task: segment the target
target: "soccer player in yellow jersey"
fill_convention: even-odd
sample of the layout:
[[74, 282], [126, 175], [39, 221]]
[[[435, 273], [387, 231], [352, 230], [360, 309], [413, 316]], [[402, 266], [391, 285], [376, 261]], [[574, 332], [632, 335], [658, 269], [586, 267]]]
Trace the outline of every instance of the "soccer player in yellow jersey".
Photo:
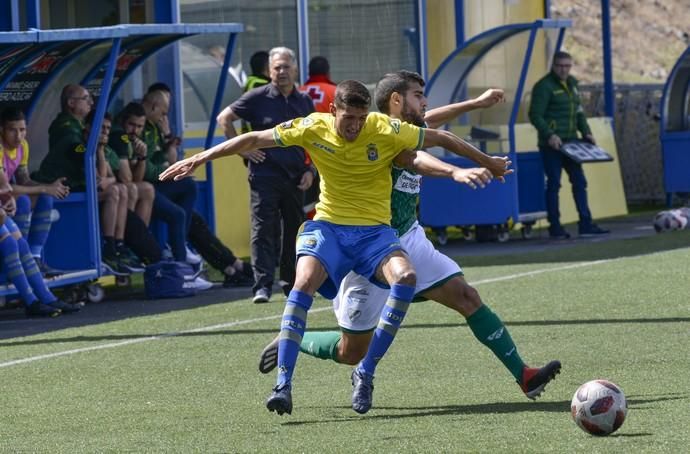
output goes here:
[[390, 295], [383, 310], [368, 351], [353, 373], [353, 410], [363, 414], [371, 407], [374, 371], [377, 363], [388, 349], [402, 321], [415, 292], [416, 273], [390, 224], [391, 169], [393, 162], [402, 167], [410, 167], [416, 157], [416, 149], [439, 146], [472, 159], [502, 180], [511, 162], [505, 158], [487, 156], [448, 131], [423, 129], [377, 113], [369, 113], [371, 98], [365, 85], [349, 79], [338, 84], [330, 114], [315, 113], [303, 118], [285, 122], [271, 130], [256, 131], [233, 138], [208, 150], [174, 164], [161, 174], [160, 179], [179, 179], [189, 175], [200, 165], [210, 160], [262, 147], [299, 145], [307, 150], [321, 175], [321, 195], [314, 220], [306, 222], [297, 239], [297, 265], [295, 286], [288, 297], [282, 319], [278, 355], [278, 371], [277, 384], [266, 403], [267, 408], [280, 414], [292, 412], [291, 382], [313, 295], [318, 290], [325, 298], [334, 299], [344, 275], [353, 270], [381, 287], [390, 286]]
[[[458, 263], [435, 249], [417, 220], [417, 208], [423, 172], [400, 168], [394, 165], [392, 174], [393, 186], [391, 195], [392, 227], [397, 230], [400, 241], [417, 272], [416, 295], [415, 301], [434, 300], [462, 315], [476, 339], [486, 346], [511, 373], [527, 397], [534, 400], [561, 369], [560, 361], [552, 361], [542, 367], [528, 367], [522, 359], [508, 329], [497, 315], [482, 300], [478, 291], [465, 280], [463, 270]], [[344, 364], [357, 364], [365, 355], [378, 322], [380, 313], [388, 297], [388, 290], [377, 287], [364, 277], [351, 271], [342, 281], [337, 297], [333, 301], [333, 307], [341, 331], [305, 331], [301, 345], [301, 352], [311, 356]], [[436, 129], [470, 110], [489, 107], [504, 99], [503, 90], [489, 89], [477, 98], [428, 110], [424, 89], [425, 81], [419, 74], [404, 70], [387, 74], [377, 83], [375, 99], [379, 111], [412, 124]], [[260, 372], [267, 373], [277, 366], [277, 337], [262, 352], [259, 365]]]

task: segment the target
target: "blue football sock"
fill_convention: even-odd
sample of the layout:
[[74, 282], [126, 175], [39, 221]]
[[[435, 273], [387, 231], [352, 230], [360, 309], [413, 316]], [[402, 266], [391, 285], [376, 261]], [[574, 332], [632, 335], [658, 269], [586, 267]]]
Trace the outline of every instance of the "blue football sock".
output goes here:
[[301, 342], [306, 328], [307, 314], [313, 302], [313, 297], [303, 292], [296, 290], [292, 290], [289, 294], [282, 318], [280, 337], [278, 348], [278, 357], [277, 364], [278, 370], [277, 385], [290, 384], [299, 352]]
[[381, 313], [380, 319], [371, 341], [366, 355], [359, 364], [357, 368], [362, 372], [373, 376], [378, 362], [385, 354], [392, 343], [399, 328], [406, 314], [407, 309], [415, 294], [415, 287], [399, 284], [393, 284], [389, 297]]
[[3, 225], [0, 229], [0, 236], [7, 234], [4, 238], [0, 239], [0, 251], [4, 264], [4, 270], [8, 278], [14, 285], [24, 302], [27, 306], [33, 304], [37, 299], [30, 286], [27, 280], [19, 257], [17, 241], [8, 233], [6, 228]]
[[21, 238], [16, 241], [21, 262], [26, 278], [38, 299], [45, 304], [50, 304], [58, 299], [50, 292], [36, 263], [34, 258], [31, 253], [28, 244], [24, 238]]
[[23, 237], [27, 237], [29, 233], [30, 229], [31, 217], [31, 201], [28, 195], [24, 194], [16, 198], [16, 210], [15, 214], [12, 218], [16, 224], [20, 231]]
[[42, 194], [38, 198], [31, 217], [29, 233], [27, 237], [22, 230], [23, 236], [27, 239], [31, 252], [34, 257], [40, 257], [43, 251], [43, 248], [46, 242], [52, 225], [51, 218], [51, 214], [53, 206], [53, 198]]

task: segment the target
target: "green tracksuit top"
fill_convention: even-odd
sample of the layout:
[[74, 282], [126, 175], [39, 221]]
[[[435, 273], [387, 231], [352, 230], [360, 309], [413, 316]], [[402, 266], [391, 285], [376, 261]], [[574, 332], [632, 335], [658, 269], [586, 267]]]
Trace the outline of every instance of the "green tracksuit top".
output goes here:
[[550, 72], [535, 84], [532, 93], [529, 111], [529, 119], [538, 131], [538, 146], [543, 147], [548, 146], [548, 140], [551, 135], [555, 134], [564, 141], [578, 139], [578, 131], [584, 136], [591, 133], [582, 108], [578, 87], [578, 81], [570, 75], [566, 81], [561, 81], [554, 72]]
[[39, 170], [32, 175], [35, 180], [44, 183], [51, 183], [62, 176], [67, 178], [66, 185], [70, 186], [71, 190], [76, 192], [85, 190], [85, 180], [84, 157], [86, 150], [86, 142], [83, 135], [83, 125], [79, 119], [67, 113], [59, 113], [48, 129], [49, 143], [48, 153], [40, 164]]

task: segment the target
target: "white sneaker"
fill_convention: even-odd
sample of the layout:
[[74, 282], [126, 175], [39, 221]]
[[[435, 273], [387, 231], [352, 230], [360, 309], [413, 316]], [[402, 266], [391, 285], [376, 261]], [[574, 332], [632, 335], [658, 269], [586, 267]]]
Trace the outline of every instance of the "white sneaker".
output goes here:
[[202, 259], [200, 255], [195, 253], [194, 252], [190, 250], [190, 248], [186, 246], [186, 262], [192, 265], [196, 265], [200, 263], [201, 263]]
[[198, 290], [207, 290], [213, 287], [214, 285], [213, 283], [204, 279], [200, 277], [196, 277], [192, 282], [193, 286]]

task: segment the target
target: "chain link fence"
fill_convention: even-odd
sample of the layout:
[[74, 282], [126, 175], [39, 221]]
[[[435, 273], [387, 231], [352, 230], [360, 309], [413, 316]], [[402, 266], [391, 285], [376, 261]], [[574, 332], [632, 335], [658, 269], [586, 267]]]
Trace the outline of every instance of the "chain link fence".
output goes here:
[[[659, 136], [660, 125], [659, 118], [660, 104], [664, 85], [622, 84], [615, 86], [615, 136], [627, 204], [663, 203], [665, 199], [663, 184], [663, 169], [661, 147]], [[605, 116], [603, 85], [580, 85], [580, 92], [584, 109], [587, 116]]]

